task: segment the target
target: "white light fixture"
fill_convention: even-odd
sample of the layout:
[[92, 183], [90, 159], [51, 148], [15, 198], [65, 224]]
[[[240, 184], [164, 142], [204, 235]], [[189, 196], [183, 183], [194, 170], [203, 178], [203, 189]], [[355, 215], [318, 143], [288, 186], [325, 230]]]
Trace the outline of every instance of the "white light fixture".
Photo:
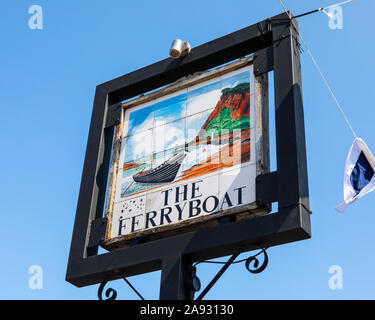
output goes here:
[[187, 41], [183, 41], [179, 39], [177, 39], [173, 41], [169, 52], [170, 57], [174, 59], [177, 59], [181, 57], [185, 56], [189, 54], [191, 50], [191, 46], [190, 45]]

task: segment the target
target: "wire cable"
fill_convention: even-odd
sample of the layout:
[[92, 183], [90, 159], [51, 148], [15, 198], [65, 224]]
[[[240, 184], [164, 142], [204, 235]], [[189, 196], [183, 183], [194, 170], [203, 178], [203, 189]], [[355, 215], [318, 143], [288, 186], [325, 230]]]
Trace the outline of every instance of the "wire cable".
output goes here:
[[292, 17], [292, 19], [300, 18], [301, 17], [315, 13], [319, 12], [323, 12], [324, 13], [330, 18], [332, 18], [332, 14], [329, 13], [325, 10], [328, 9], [338, 6], [351, 2], [353, 2], [356, 0], [348, 0], [346, 1], [332, 5], [326, 7], [322, 7], [305, 13], [298, 15]]
[[[288, 16], [298, 35], [305, 47], [309, 55], [318, 71], [324, 82], [330, 93], [346, 122], [348, 126], [355, 138], [359, 138], [351, 125], [349, 120], [343, 110], [339, 102], [325, 77], [322, 72], [317, 62], [311, 52], [308, 46], [298, 30], [298, 29], [294, 23], [293, 19], [283, 3], [282, 0], [279, 0], [280, 3], [284, 10]], [[323, 8], [319, 8], [322, 9], [318, 11], [322, 11], [325, 9], [334, 7], [345, 3], [352, 2], [355, 0], [348, 0], [343, 2]]]

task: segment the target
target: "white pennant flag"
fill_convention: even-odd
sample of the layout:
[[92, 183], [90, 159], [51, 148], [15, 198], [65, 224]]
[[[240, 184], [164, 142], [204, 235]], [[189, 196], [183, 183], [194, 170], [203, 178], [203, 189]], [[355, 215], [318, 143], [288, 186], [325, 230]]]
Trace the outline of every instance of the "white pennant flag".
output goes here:
[[344, 176], [344, 202], [335, 208], [337, 212], [344, 212], [349, 205], [366, 194], [374, 190], [375, 188], [375, 159], [367, 146], [363, 140], [359, 138], [356, 138], [352, 145], [346, 161]]

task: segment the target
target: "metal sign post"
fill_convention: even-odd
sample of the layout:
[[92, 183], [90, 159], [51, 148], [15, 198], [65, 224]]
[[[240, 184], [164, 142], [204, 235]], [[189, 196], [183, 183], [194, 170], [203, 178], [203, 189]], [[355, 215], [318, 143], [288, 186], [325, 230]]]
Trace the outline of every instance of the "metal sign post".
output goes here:
[[[67, 281], [79, 287], [100, 283], [104, 284], [108, 281], [158, 270], [162, 270], [161, 276], [160, 299], [193, 299], [192, 266], [194, 262], [230, 255], [266, 247], [307, 239], [311, 237], [309, 200], [306, 155], [299, 45], [297, 35], [287, 14], [280, 14], [192, 49], [189, 55], [176, 60], [169, 58], [97, 86], [88, 140], [66, 278]], [[277, 160], [277, 171], [258, 176], [256, 180], [256, 196], [258, 204], [278, 203], [278, 212], [246, 220], [236, 221], [225, 220], [218, 226], [148, 242], [135, 242], [132, 246], [98, 255], [98, 247], [103, 241], [106, 228], [106, 221], [103, 217], [103, 210], [114, 129], [120, 118], [121, 106], [120, 102], [171, 83], [184, 76], [215, 67], [255, 52], [254, 71], [256, 76], [274, 70], [275, 113]]]

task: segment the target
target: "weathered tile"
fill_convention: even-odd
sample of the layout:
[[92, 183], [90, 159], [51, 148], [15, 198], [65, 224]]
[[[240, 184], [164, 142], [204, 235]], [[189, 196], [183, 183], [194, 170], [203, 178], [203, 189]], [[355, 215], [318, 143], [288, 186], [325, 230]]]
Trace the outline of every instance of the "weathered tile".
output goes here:
[[219, 209], [222, 210], [228, 209], [247, 204], [255, 202], [255, 187], [256, 169], [256, 165], [247, 165], [236, 169], [220, 173], [219, 178], [219, 198], [220, 202]]
[[[230, 105], [232, 121], [232, 129], [240, 128], [242, 129], [255, 126], [256, 117], [255, 116], [254, 98], [255, 90], [255, 78], [253, 74], [253, 66], [250, 66], [245, 69], [241, 69], [224, 75], [221, 78], [221, 87], [223, 94], [223, 104]], [[249, 117], [246, 122], [244, 117]], [[222, 117], [222, 123], [226, 118]], [[221, 126], [224, 127], [224, 122]], [[240, 122], [241, 116], [243, 118]]]
[[126, 136], [133, 135], [142, 131], [151, 129], [153, 127], [154, 119], [154, 114], [155, 100], [152, 101], [133, 108], [125, 111], [125, 122], [126, 126], [124, 126], [123, 134], [124, 138]]
[[153, 138], [153, 130], [147, 130], [124, 138], [121, 145], [120, 160], [124, 163], [128, 163], [132, 161], [140, 160], [144, 158], [149, 156], [152, 152]]
[[178, 119], [180, 120], [173, 121], [161, 126], [155, 127], [153, 130], [153, 152], [159, 153], [171, 148], [183, 149], [185, 145], [185, 126], [184, 119]]
[[233, 142], [229, 143], [222, 143], [220, 151], [220, 169], [222, 172], [229, 171], [244, 165], [256, 164], [256, 156], [255, 143], [252, 141], [255, 141], [255, 129], [249, 129], [236, 132], [234, 132], [233, 137]]
[[188, 116], [205, 111], [206, 110], [215, 108], [220, 98], [221, 94], [221, 88], [220, 79], [216, 78], [218, 79], [211, 80], [204, 83], [193, 86], [188, 88], [187, 107], [186, 116]]
[[160, 126], [176, 120], [184, 118], [186, 113], [187, 95], [187, 88], [176, 93], [163, 97], [156, 99], [155, 108], [154, 127]]
[[254, 89], [254, 85], [255, 79], [253, 71], [253, 65], [250, 65], [250, 66], [233, 71], [225, 74], [221, 76], [221, 88], [223, 89], [228, 88], [232, 88], [242, 83], [249, 83], [250, 85], [250, 95], [253, 95], [255, 91]]
[[[112, 231], [113, 237], [121, 229], [122, 234], [141, 231], [204, 216], [220, 210], [255, 202], [255, 129], [254, 78], [251, 66], [245, 70], [239, 70], [139, 106], [125, 112], [124, 137], [120, 154], [120, 164], [117, 177], [114, 220]], [[128, 215], [119, 217], [127, 204]], [[144, 200], [144, 207], [139, 205]]]
[[146, 214], [145, 230], [167, 225], [178, 221], [178, 212], [176, 208], [173, 204], [172, 195], [169, 194], [174, 186], [169, 186], [171, 187], [164, 188], [155, 192], [149, 192], [146, 197], [146, 207], [145, 216]]
[[127, 200], [116, 203], [115, 202], [111, 224], [111, 238], [132, 233], [138, 231], [143, 228], [144, 224], [144, 220], [145, 206], [146, 200], [145, 196], [143, 196]]
[[215, 109], [210, 109], [193, 115], [186, 118], [186, 139], [189, 144], [192, 144], [197, 141], [205, 139], [207, 136], [211, 136], [211, 130], [209, 133], [207, 130], [207, 125], [210, 121], [210, 116], [212, 116], [212, 111]]
[[182, 173], [185, 178], [199, 176], [213, 173], [220, 169], [219, 149], [219, 145], [205, 144], [202, 144], [190, 147], [182, 164]]
[[124, 163], [122, 167], [119, 167], [117, 178], [116, 189], [115, 202], [121, 201], [143, 193], [155, 186], [152, 184], [137, 183], [134, 179], [134, 175], [151, 169], [151, 163], [150, 156], [142, 159], [127, 163]]
[[180, 181], [162, 189], [154, 192], [148, 192], [146, 198], [145, 223], [145, 229], [149, 229], [162, 226], [200, 217], [212, 213], [216, 211], [219, 203], [219, 178], [217, 174], [200, 179], [194, 179], [184, 182]]
[[186, 147], [187, 154], [184, 160], [183, 165], [183, 170], [188, 170], [194, 166], [198, 166], [203, 167], [211, 164], [211, 157], [216, 151], [214, 150], [218, 149], [218, 143], [214, 144], [213, 142], [217, 140], [218, 142], [218, 137], [215, 132], [211, 132], [206, 131], [205, 124], [209, 122], [209, 118], [212, 113], [212, 109], [191, 116], [186, 118], [186, 122], [187, 148]]

